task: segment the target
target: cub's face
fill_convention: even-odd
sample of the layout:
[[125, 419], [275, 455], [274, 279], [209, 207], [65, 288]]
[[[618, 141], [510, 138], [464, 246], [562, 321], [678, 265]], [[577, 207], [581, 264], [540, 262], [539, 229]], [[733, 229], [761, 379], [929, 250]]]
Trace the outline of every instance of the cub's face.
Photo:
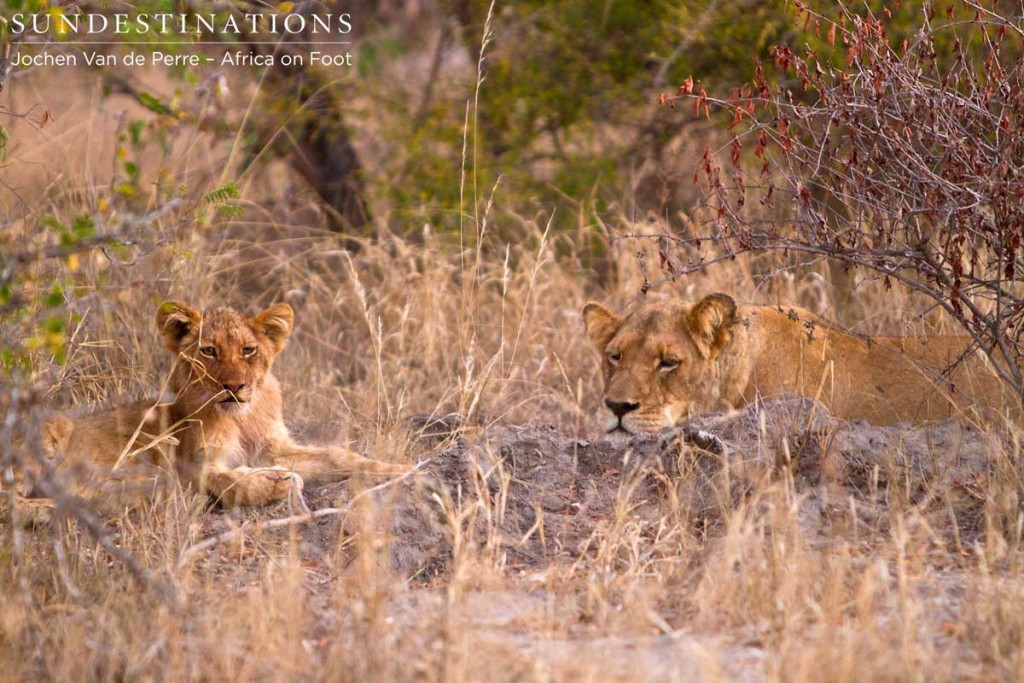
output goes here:
[[160, 306], [157, 316], [157, 324], [166, 345], [179, 359], [172, 376], [173, 389], [180, 401], [194, 411], [210, 406], [224, 413], [243, 414], [258, 396], [276, 355], [283, 349], [293, 326], [294, 313], [288, 304], [277, 304], [251, 318], [246, 318], [231, 308], [219, 307], [201, 312], [181, 302], [169, 301]]
[[720, 351], [730, 343], [736, 318], [736, 304], [729, 296], [715, 293], [694, 304], [676, 300], [647, 302], [622, 318], [598, 303], [588, 303], [581, 312], [589, 337], [602, 357], [602, 370], [605, 382], [603, 401], [597, 412], [597, 420], [605, 433], [629, 433], [651, 432], [680, 423], [695, 414], [718, 409], [721, 397], [720, 374], [717, 361]]

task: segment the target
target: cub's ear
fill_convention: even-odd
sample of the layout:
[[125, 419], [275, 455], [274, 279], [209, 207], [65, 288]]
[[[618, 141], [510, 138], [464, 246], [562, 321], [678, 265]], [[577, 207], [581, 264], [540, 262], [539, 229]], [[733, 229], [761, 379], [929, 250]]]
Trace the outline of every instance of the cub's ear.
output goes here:
[[165, 301], [158, 309], [156, 322], [158, 329], [163, 337], [166, 347], [175, 353], [179, 352], [182, 340], [189, 334], [197, 331], [201, 322], [201, 312], [179, 301]]
[[283, 303], [278, 303], [266, 309], [252, 318], [252, 323], [256, 329], [264, 334], [274, 345], [275, 352], [279, 352], [283, 349], [292, 330], [294, 322], [294, 312], [290, 305]]
[[727, 346], [732, 339], [734, 325], [737, 321], [735, 301], [728, 295], [716, 293], [706, 297], [694, 305], [687, 317], [685, 323], [701, 354], [706, 358], [715, 358], [721, 350]]
[[621, 323], [621, 319], [605, 306], [595, 302], [589, 302], [582, 308], [582, 317], [589, 337], [592, 343], [599, 351], [603, 351], [605, 347], [618, 329]]

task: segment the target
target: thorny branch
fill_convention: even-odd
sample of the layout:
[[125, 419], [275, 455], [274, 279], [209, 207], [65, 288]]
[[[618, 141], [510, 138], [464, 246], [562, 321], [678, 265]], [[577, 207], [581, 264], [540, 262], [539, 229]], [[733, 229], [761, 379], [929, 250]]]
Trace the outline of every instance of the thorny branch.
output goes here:
[[[166, 576], [160, 576], [144, 566], [133, 554], [121, 547], [100, 518], [93, 513], [86, 502], [69, 493], [60, 482], [50, 463], [37, 454], [37, 450], [24, 446], [24, 435], [15, 439], [14, 424], [25, 424], [25, 420], [17, 421], [14, 417], [33, 410], [36, 405], [35, 396], [14, 390], [8, 396], [7, 416], [0, 434], [10, 446], [4, 450], [0, 463], [7, 475], [13, 468], [24, 468], [27, 464], [26, 459], [32, 458], [36, 474], [32, 481], [34, 488], [52, 502], [56, 513], [75, 519], [106, 553], [123, 565], [134, 579], [164, 602], [174, 608], [180, 607], [180, 597], [175, 587]], [[16, 518], [16, 495], [11, 477], [5, 476], [9, 509]], [[14, 518], [11, 525], [12, 533], [18, 535], [18, 520]]]
[[[945, 23], [936, 26], [936, 9], [926, 5], [917, 34], [895, 46], [888, 33], [886, 17], [839, 2], [833, 20], [796, 1], [797, 21], [825, 36], [834, 50], [796, 52], [786, 47], [773, 47], [769, 64], [756, 63], [754, 79], [727, 99], [709, 97], [701, 84], [690, 79], [666, 102], [691, 101], [696, 115], [709, 115], [712, 107], [732, 114], [733, 138], [725, 150], [705, 149], [694, 181], [701, 185], [715, 235], [711, 240], [732, 254], [769, 251], [806, 253], [881, 273], [887, 283], [898, 282], [932, 299], [963, 326], [993, 362], [1000, 376], [1024, 396], [1024, 285], [1024, 60], [1019, 42], [1021, 17], [1005, 17], [970, 0], [963, 5], [975, 17], [965, 20], [949, 6]], [[764, 220], [781, 197], [790, 199], [781, 219]], [[692, 250], [695, 238], [676, 237], [677, 247]]]

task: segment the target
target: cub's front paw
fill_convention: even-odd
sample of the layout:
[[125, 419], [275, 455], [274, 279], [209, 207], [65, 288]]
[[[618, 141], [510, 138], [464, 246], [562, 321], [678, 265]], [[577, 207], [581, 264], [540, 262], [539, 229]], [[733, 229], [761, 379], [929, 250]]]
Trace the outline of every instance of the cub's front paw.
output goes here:
[[282, 500], [292, 495], [302, 496], [304, 490], [304, 482], [301, 476], [294, 472], [288, 470], [275, 468], [268, 468], [255, 472], [262, 482], [261, 487], [269, 500]]

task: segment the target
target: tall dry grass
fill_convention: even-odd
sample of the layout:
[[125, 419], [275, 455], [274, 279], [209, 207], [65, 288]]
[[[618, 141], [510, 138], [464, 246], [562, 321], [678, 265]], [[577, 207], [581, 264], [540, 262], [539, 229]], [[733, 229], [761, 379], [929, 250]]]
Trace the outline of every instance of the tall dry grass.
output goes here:
[[[483, 487], [435, 504], [452, 528], [453, 558], [446, 574], [409, 579], [392, 571], [386, 545], [387, 525], [371, 506], [356, 508], [331, 540], [285, 531], [268, 532], [178, 565], [180, 552], [204, 536], [250, 519], [287, 514], [282, 510], [212, 513], [180, 491], [109, 523], [119, 545], [178, 588], [182, 606], [165, 605], [70, 521], [21, 536], [16, 548], [8, 526], [0, 559], [0, 668], [8, 678], [431, 680], [626, 680], [694, 670], [710, 678], [759, 677], [793, 680], [1015, 678], [1019, 673], [1022, 621], [1013, 607], [1020, 593], [1019, 457], [1011, 451], [1000, 454], [1004, 475], [989, 483], [990, 534], [976, 546], [957, 551], [942, 545], [912, 505], [906, 505], [891, 528], [858, 531], [852, 518], [825, 542], [805, 535], [799, 492], [786, 480], [765, 482], [753, 497], [726, 511], [719, 534], [702, 534], [667, 492], [660, 520], [638, 516], [627, 494], [581, 558], [528, 572], [510, 563], [495, 536], [504, 501]], [[68, 306], [80, 318], [64, 364], [40, 366], [39, 379], [51, 382], [53, 402], [69, 408], [157, 390], [170, 362], [157, 339], [152, 318], [157, 297], [183, 298], [203, 306], [224, 303], [252, 310], [284, 298], [298, 310], [296, 334], [274, 369], [286, 388], [288, 418], [306, 439], [346, 442], [377, 457], [402, 461], [416, 458], [402, 417], [418, 412], [475, 414], [483, 423], [548, 423], [563, 433], [588, 435], [588, 414], [600, 398], [596, 360], [582, 333], [577, 311], [591, 297], [622, 303], [636, 296], [643, 277], [634, 254], [645, 242], [611, 239], [616, 271], [600, 286], [560, 235], [560, 256], [539, 225], [522, 244], [461, 252], [449, 237], [429, 233], [417, 245], [394, 237], [344, 253], [333, 236], [282, 226], [241, 225], [198, 242], [187, 232], [135, 266], [113, 266], [96, 256], [65, 275], [83, 283], [105, 281]], [[821, 268], [784, 272], [759, 291], [759, 276], [778, 264], [746, 260], [661, 289], [689, 296], [722, 289], [746, 300], [797, 302], [835, 316], [837, 294]], [[916, 304], [867, 282], [847, 310], [869, 310], [855, 327], [890, 331]], [[13, 226], [24, 240], [38, 239], [30, 219]], [[645, 651], [641, 670], [627, 665], [636, 650]]]
[[[764, 480], [747, 499], [724, 507], [718, 530], [700, 529], [686, 505], [665, 488], [655, 516], [640, 514], [625, 483], [616, 512], [597, 529], [584, 554], [540, 568], [516, 565], [498, 539], [509, 479], [496, 458], [497, 492], [482, 485], [428, 502], [446, 522], [453, 557], [442, 574], [403, 576], [391, 567], [386, 512], [363, 500], [338, 525], [254, 533], [181, 562], [182, 552], [209, 534], [288, 512], [280, 509], [211, 513], [195, 498], [173, 489], [142, 509], [125, 512], [106, 522], [111, 539], [181, 598], [170, 604], [68, 518], [35, 532], [0, 524], [0, 677], [10, 680], [593, 680], [1020, 680], [1023, 638], [1020, 452], [1012, 443], [992, 456], [994, 474], [985, 485], [986, 534], [973, 545], [952, 548], [912, 503], [897, 504], [890, 525], [873, 527], [852, 512], [835, 514], [827, 538], [808, 533], [803, 495], [785, 475]], [[643, 282], [663, 279], [654, 241], [633, 236], [659, 233], [658, 224], [631, 223], [612, 230], [581, 212], [579, 233], [552, 235], [541, 222], [523, 218], [518, 241], [503, 244], [487, 231], [486, 201], [461, 235], [428, 225], [417, 240], [386, 236], [348, 252], [335, 235], [284, 218], [318, 213], [300, 194], [287, 206], [281, 195], [281, 178], [271, 170], [244, 185], [245, 218], [202, 228], [187, 207], [157, 215], [139, 231], [146, 245], [121, 264], [96, 251], [77, 264], [45, 262], [33, 274], [38, 288], [55, 279], [70, 283], [75, 295], [62, 310], [72, 329], [65, 361], [58, 363], [36, 352], [36, 371], [23, 382], [46, 387], [48, 405], [71, 409], [159, 391], [171, 361], [153, 329], [157, 301], [177, 297], [201, 306], [226, 304], [252, 311], [281, 299], [297, 309], [296, 333], [274, 368], [285, 389], [287, 418], [303, 439], [346, 443], [375, 457], [409, 462], [423, 454], [403, 424], [409, 413], [460, 413], [484, 424], [543, 424], [569, 435], [589, 436], [588, 416], [599, 400], [598, 364], [578, 321], [581, 305], [595, 297], [621, 307], [639, 296]], [[720, 290], [746, 301], [803, 305], [862, 332], [911, 333], [946, 331], [949, 323], [917, 298], [860, 275], [765, 257], [739, 259], [681, 280], [660, 283], [653, 295], [694, 297]], [[66, 222], [95, 208], [96, 189], [105, 182], [92, 165], [71, 163], [57, 181], [26, 192], [28, 210], [14, 202], [4, 227], [7, 244], [40, 245], [54, 238], [38, 228], [45, 214]], [[219, 169], [210, 147], [193, 143], [187, 165], [173, 172], [189, 179], [196, 198], [215, 187]], [[590, 264], [595, 241], [607, 251], [600, 278]], [[20, 321], [4, 321], [5, 335], [25, 329]], [[329, 487], [323, 499], [344, 495]]]

